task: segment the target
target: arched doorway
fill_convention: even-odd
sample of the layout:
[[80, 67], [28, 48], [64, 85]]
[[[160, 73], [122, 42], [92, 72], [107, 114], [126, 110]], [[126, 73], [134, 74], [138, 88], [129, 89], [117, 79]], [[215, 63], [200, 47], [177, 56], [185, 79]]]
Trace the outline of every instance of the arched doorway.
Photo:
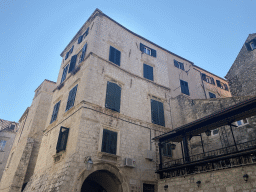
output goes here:
[[81, 190], [81, 192], [123, 192], [120, 180], [116, 177], [116, 175], [106, 170], [99, 170], [92, 173], [87, 177], [83, 183]]

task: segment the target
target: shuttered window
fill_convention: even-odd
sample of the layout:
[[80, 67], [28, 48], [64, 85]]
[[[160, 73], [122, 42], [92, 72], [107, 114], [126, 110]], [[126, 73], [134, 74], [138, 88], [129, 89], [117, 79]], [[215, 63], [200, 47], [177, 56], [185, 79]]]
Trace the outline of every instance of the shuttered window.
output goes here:
[[66, 78], [66, 76], [68, 71], [69, 63], [63, 70], [62, 79], [61, 77], [61, 82], [59, 83], [62, 83]]
[[73, 51], [74, 47], [74, 46], [75, 45], [73, 45], [69, 52], [70, 55]]
[[3, 151], [5, 147], [6, 143], [6, 141], [4, 140], [0, 140], [0, 151]]
[[215, 85], [215, 83], [214, 78], [210, 77], [211, 81], [211, 84]]
[[73, 55], [71, 59], [69, 70], [69, 73], [73, 71], [75, 67], [76, 63], [77, 55]]
[[184, 70], [184, 64], [175, 60], [174, 61], [174, 66], [180, 69]]
[[83, 39], [83, 35], [79, 36], [78, 40], [78, 44], [80, 44], [81, 43]]
[[154, 187], [154, 185], [152, 184], [147, 184], [143, 183], [143, 192], [155, 192]]
[[67, 52], [65, 57], [65, 61], [68, 57], [69, 55], [69, 52]]
[[79, 63], [81, 63], [84, 59], [87, 47], [87, 43], [83, 46], [82, 53], [79, 59]]
[[157, 124], [163, 126], [165, 126], [164, 111], [163, 107], [163, 103], [160, 102], [155, 100], [151, 99], [151, 115], [152, 123]]
[[209, 93], [209, 97], [212, 98], [216, 98], [216, 95], [210, 92]]
[[225, 90], [229, 91], [227, 90], [229, 90], [227, 84], [224, 84]]
[[102, 147], [102, 150], [100, 151], [112, 154], [116, 154], [117, 144], [117, 132], [112, 131], [105, 129], [103, 129]]
[[116, 84], [111, 82], [107, 82], [107, 84], [106, 99], [105, 106], [106, 108], [119, 112], [120, 112], [120, 108], [121, 92], [121, 87]]
[[70, 109], [70, 108], [74, 106], [75, 99], [77, 90], [77, 86], [78, 86], [77, 84], [74, 88], [73, 87], [69, 93], [68, 101], [67, 102], [66, 111]]
[[120, 62], [121, 52], [113, 47], [111, 46], [110, 45], [109, 60], [110, 61], [114, 63], [119, 66], [120, 66]]
[[168, 156], [171, 157], [172, 156], [171, 143], [165, 143], [163, 146], [163, 154], [164, 156]]
[[180, 80], [181, 92], [187, 95], [190, 95], [189, 90], [188, 83], [186, 81]]
[[218, 80], [216, 80], [217, 86], [221, 88], [222, 87], [220, 81]]
[[66, 147], [68, 138], [69, 128], [61, 127], [60, 130], [57, 144], [56, 149], [57, 154], [58, 152], [66, 150]]
[[148, 47], [141, 43], [140, 44], [140, 51], [143, 53], [145, 53], [151, 56], [156, 57], [156, 50], [153, 49]]
[[153, 75], [153, 67], [149, 66], [150, 65], [143, 64], [143, 70], [144, 78], [148, 79], [152, 81], [154, 80]]
[[58, 113], [61, 100], [60, 102], [59, 100], [59, 102], [55, 104], [52, 115], [51, 119], [50, 124], [56, 120], [57, 118]]

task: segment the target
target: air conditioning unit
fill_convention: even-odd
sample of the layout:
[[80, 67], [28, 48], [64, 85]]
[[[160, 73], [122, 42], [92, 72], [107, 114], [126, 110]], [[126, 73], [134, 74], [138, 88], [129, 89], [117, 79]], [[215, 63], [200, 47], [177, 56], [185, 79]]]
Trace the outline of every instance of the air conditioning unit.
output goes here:
[[155, 151], [149, 150], [145, 150], [145, 156], [144, 157], [149, 160], [151, 161], [154, 160], [155, 153], [153, 152]]
[[136, 161], [133, 159], [129, 158], [125, 158], [124, 165], [124, 166], [131, 167], [135, 167], [136, 165]]

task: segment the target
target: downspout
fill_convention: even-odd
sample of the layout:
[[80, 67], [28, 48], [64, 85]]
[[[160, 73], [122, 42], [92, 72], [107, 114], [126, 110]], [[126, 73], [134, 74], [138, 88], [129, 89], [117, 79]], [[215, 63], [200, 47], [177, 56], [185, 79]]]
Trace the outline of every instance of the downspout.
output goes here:
[[202, 78], [202, 76], [201, 71], [200, 71], [195, 68], [194, 69], [200, 73], [200, 76], [202, 85], [204, 92], [206, 100], [207, 98], [206, 93], [204, 85]]

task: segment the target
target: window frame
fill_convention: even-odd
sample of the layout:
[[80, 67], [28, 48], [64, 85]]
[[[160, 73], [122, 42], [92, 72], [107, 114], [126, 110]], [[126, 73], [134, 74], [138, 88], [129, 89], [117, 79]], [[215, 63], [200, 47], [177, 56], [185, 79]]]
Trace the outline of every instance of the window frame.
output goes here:
[[[103, 129], [102, 138], [101, 148], [101, 152], [110, 154], [115, 155], [117, 154], [117, 146], [118, 136], [118, 132], [107, 129]], [[109, 147], [109, 142], [113, 142], [115, 143], [115, 150], [114, 154], [111, 150], [113, 149], [110, 149], [112, 145], [112, 143], [111, 143]], [[114, 134], [115, 134], [116, 141], [113, 141], [113, 137], [112, 139], [113, 136], [110, 136], [109, 133]], [[107, 143], [105, 148], [107, 149], [103, 149], [103, 143]], [[105, 137], [103, 137], [107, 135], [108, 133], [108, 137]], [[104, 138], [107, 140], [105, 141], [104, 142]]]
[[[64, 66], [66, 67], [63, 67], [62, 75], [61, 79], [60, 84], [66, 80], [69, 69], [70, 62], [66, 65]], [[65, 72], [65, 78], [63, 77], [64, 73]], [[67, 71], [65, 71], [65, 70], [66, 70]], [[63, 80], [63, 78], [64, 78], [64, 79]]]
[[[171, 147], [171, 143], [164, 143], [164, 146], [162, 148], [162, 152], [163, 156], [168, 157], [172, 157], [173, 153]], [[164, 153], [164, 151], [165, 149], [167, 153]], [[170, 151], [170, 155], [169, 153]]]
[[[56, 147], [56, 153], [58, 153], [62, 151], [66, 151], [67, 146], [68, 142], [69, 134], [69, 128], [68, 128], [61, 126], [60, 129], [57, 142]], [[64, 134], [68, 135], [66, 137], [63, 145], [61, 145], [63, 141], [62, 139]], [[63, 132], [62, 129], [65, 129]]]
[[61, 100], [59, 101], [54, 105], [52, 114], [50, 124], [54, 122], [55, 120], [56, 122], [56, 118], [57, 119], [60, 106]]
[[[174, 65], [175, 67], [184, 71], [185, 71], [184, 65], [185, 64], [174, 59]], [[182, 66], [182, 67], [181, 68], [181, 66]]]
[[[164, 103], [159, 101], [152, 98], [151, 98], [150, 102], [151, 106], [151, 123], [165, 127], [165, 116], [164, 111], [165, 113], [164, 107]], [[160, 115], [159, 116], [161, 109], [163, 112], [161, 118]], [[155, 108], [153, 107], [157, 107], [157, 109]], [[156, 117], [157, 115], [157, 119], [155, 119]], [[154, 111], [158, 110], [157, 111], [157, 112]], [[155, 105], [154, 103], [155, 101]]]
[[[109, 109], [117, 112], [120, 113], [121, 104], [122, 88], [119, 84], [111, 82], [112, 81], [107, 81], [106, 91], [105, 104], [105, 108], [107, 108]], [[118, 99], [116, 93], [120, 93], [119, 100]], [[115, 93], [113, 93], [111, 92], [111, 88], [114, 89]], [[118, 106], [119, 104], [119, 108]], [[118, 90], [119, 89], [121, 90]]]
[[[69, 94], [67, 102], [65, 111], [67, 111], [72, 108], [75, 104], [75, 100], [77, 92], [78, 84], [74, 86], [69, 92]], [[73, 96], [70, 95], [73, 90], [75, 92], [74, 94], [73, 92], [74, 96], [73, 97], [75, 98], [71, 98]], [[72, 103], [74, 103], [68, 107], [69, 102], [71, 102], [71, 99], [73, 99]], [[75, 88], [77, 90], [75, 91], [74, 90]]]
[[151, 48], [144, 46], [144, 53], [151, 56]]
[[[249, 124], [249, 122], [247, 118], [239, 120], [235, 122], [238, 127], [239, 127]], [[241, 125], [238, 124], [239, 121], [241, 122]], [[246, 124], [245, 121], [244, 120], [246, 120]]]
[[[189, 88], [188, 84], [189, 83], [185, 81], [180, 79], [180, 81], [181, 93], [185, 94], [186, 95], [190, 96]], [[183, 87], [182, 89], [182, 82], [187, 84], [187, 88], [186, 87]], [[187, 89], [187, 92], [185, 90]]]
[[[109, 61], [120, 67], [121, 63], [121, 51], [120, 51], [114, 47], [110, 45], [109, 52]], [[119, 59], [118, 57], [119, 55]]]
[[[154, 67], [147, 64], [143, 63], [143, 77], [149, 80], [154, 81]], [[152, 76], [152, 78], [151, 80], [150, 76], [151, 74]], [[151, 73], [151, 68], [152, 70], [152, 75]], [[149, 68], [150, 70], [148, 70]], [[150, 75], [148, 74], [150, 73]], [[149, 75], [149, 78], [148, 76]]]
[[[4, 149], [6, 145], [7, 141], [3, 139], [1, 139], [0, 142], [0, 151], [4, 151]], [[1, 143], [2, 143], [2, 144], [1, 145]]]

